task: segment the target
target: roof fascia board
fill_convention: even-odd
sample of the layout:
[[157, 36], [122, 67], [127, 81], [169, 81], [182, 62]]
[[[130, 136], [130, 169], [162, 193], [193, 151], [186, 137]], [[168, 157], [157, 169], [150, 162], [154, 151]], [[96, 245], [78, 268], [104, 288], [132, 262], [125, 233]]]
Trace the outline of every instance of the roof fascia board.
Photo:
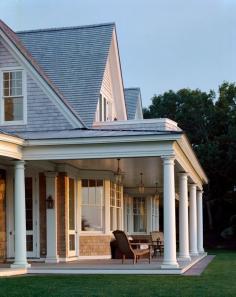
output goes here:
[[208, 179], [196, 156], [186, 136], [186, 135], [183, 134], [181, 138], [177, 140], [177, 141], [174, 146], [176, 153], [177, 156], [182, 156], [181, 160], [184, 165], [190, 169], [186, 169], [187, 173], [190, 170], [192, 172], [194, 171], [202, 182], [203, 183], [207, 184], [208, 183]]
[[58, 145], [62, 146], [63, 145], [86, 144], [101, 144], [124, 143], [138, 143], [166, 141], [173, 141], [177, 140], [182, 136], [179, 134], [166, 134], [164, 135], [143, 135], [127, 136], [105, 137], [91, 137], [85, 138], [87, 137], [64, 139], [49, 139], [29, 140], [25, 140], [25, 146], [41, 146]]
[[0, 156], [5, 156], [3, 157], [18, 159], [22, 159], [22, 146], [16, 143], [2, 140], [1, 138], [0, 140]]
[[24, 144], [24, 140], [18, 137], [13, 136], [4, 134], [2, 133], [0, 133], [0, 141], [6, 142], [19, 145], [23, 145]]
[[81, 128], [85, 126], [81, 123], [81, 122], [71, 111], [62, 101], [58, 96], [36, 70], [31, 64], [24, 56], [15, 45], [0, 28], [0, 36], [2, 37], [2, 41], [4, 45], [14, 57], [32, 76], [37, 82], [40, 87], [44, 92], [53, 102], [59, 109], [74, 128]]
[[100, 143], [92, 144], [86, 144], [68, 145], [60, 146], [62, 145], [45, 146], [25, 147], [23, 150], [23, 160], [61, 160], [84, 159], [102, 159], [122, 157], [122, 158], [147, 157], [158, 157], [168, 155], [173, 155], [174, 152], [173, 147], [173, 141], [160, 141], [158, 145], [154, 142], [148, 142], [144, 144], [136, 142], [132, 143], [122, 143], [118, 142], [105, 145]]

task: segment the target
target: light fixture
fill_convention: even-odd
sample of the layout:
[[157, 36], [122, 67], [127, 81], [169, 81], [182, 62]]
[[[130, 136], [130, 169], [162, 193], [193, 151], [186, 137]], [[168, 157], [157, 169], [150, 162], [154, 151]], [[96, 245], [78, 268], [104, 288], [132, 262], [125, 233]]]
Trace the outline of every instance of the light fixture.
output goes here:
[[140, 176], [140, 183], [138, 189], [140, 194], [143, 194], [144, 192], [144, 187], [143, 178], [143, 174], [141, 171]]
[[122, 172], [120, 168], [120, 158], [118, 158], [117, 161], [118, 165], [117, 163], [117, 170], [115, 174], [114, 175], [115, 179], [115, 183], [119, 185], [122, 184], [123, 176], [122, 177]]
[[158, 184], [156, 181], [156, 188], [154, 196], [154, 200], [155, 198], [158, 202], [160, 197], [158, 190]]

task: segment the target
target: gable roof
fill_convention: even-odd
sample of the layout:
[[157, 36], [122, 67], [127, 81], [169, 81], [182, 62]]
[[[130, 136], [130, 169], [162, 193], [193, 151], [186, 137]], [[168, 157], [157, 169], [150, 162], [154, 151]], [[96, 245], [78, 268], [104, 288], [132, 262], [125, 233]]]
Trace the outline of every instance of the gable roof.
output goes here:
[[72, 107], [80, 116], [85, 124], [89, 127], [93, 124], [95, 114], [104, 73], [112, 38], [113, 31], [115, 28], [115, 23], [106, 24], [72, 27], [45, 29], [17, 32], [19, 38], [31, 54], [33, 58], [37, 63], [43, 69], [47, 76], [63, 95]]
[[15, 33], [0, 19], [0, 29], [13, 44], [17, 49], [30, 64], [36, 71], [40, 76], [42, 78], [61, 101], [63, 104], [69, 111], [77, 120], [80, 124], [80, 126], [85, 126], [78, 114], [73, 110], [59, 90], [48, 77], [41, 67], [38, 64], [27, 49], [22, 43], [21, 41]]
[[137, 88], [135, 88], [125, 88], [124, 92], [125, 94], [126, 109], [127, 109], [128, 120], [132, 120], [135, 119], [136, 112], [139, 105], [140, 103], [142, 109], [141, 97], [141, 93], [140, 88], [135, 87]]

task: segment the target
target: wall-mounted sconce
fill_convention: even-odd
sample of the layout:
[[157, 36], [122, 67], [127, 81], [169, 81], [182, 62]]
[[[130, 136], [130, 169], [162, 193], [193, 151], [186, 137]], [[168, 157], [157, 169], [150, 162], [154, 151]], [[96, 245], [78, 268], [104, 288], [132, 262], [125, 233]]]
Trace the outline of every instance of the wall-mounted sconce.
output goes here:
[[46, 203], [47, 209], [53, 209], [54, 207], [54, 201], [51, 195], [47, 197], [49, 198], [46, 199]]

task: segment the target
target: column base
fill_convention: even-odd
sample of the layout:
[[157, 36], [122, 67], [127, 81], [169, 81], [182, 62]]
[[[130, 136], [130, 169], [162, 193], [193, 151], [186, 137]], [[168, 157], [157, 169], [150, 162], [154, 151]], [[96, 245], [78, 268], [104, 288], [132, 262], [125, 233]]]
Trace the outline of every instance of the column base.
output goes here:
[[200, 254], [196, 251], [193, 251], [192, 253], [190, 250], [190, 256], [198, 256]]
[[163, 262], [161, 266], [161, 269], [172, 269], [179, 268], [179, 264], [176, 262], [170, 261], [172, 262], [167, 261], [169, 262]]
[[45, 262], [46, 263], [59, 263], [59, 258], [57, 257], [46, 257]]
[[204, 254], [205, 252], [204, 248], [203, 250], [199, 250], [198, 253], [199, 254]]
[[188, 255], [179, 255], [178, 258], [179, 260], [184, 261], [191, 261], [191, 257]]
[[11, 264], [10, 267], [13, 268], [30, 268], [31, 266], [31, 264], [30, 264], [26, 262], [27, 263], [23, 262], [16, 263], [18, 262]]

